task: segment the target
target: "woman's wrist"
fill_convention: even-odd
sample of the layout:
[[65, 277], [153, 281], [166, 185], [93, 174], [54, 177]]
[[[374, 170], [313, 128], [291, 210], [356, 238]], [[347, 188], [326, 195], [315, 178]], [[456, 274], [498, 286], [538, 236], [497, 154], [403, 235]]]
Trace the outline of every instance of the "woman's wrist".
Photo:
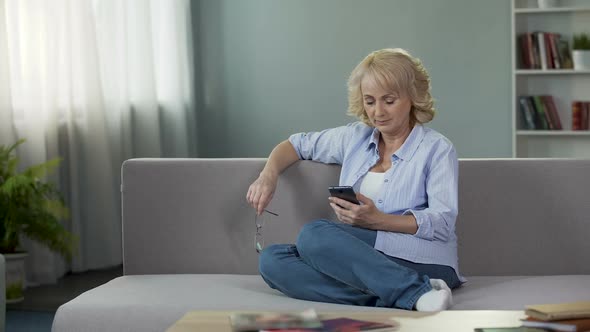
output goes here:
[[265, 177], [269, 179], [272, 179], [273, 181], [277, 179], [279, 174], [278, 173], [278, 172], [269, 168], [264, 168], [259, 175], [261, 177]]
[[388, 214], [384, 213], [379, 210], [377, 210], [374, 214], [374, 215], [370, 220], [373, 229], [376, 230], [381, 230], [386, 231], [387, 229], [386, 230], [388, 223]]
[[370, 219], [371, 228], [375, 230], [403, 233], [414, 234], [417, 230], [417, 225], [415, 219], [412, 215], [394, 215], [388, 214], [378, 211], [375, 215], [375, 217]]

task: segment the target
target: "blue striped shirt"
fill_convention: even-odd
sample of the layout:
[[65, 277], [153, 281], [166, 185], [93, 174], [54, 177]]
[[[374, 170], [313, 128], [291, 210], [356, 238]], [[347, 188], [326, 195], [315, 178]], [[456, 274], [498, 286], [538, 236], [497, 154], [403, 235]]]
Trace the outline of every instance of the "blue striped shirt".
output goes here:
[[[418, 263], [447, 265], [453, 268], [463, 282], [458, 270], [457, 239], [455, 232], [455, 223], [458, 210], [458, 159], [453, 145], [446, 137], [432, 129], [416, 124], [404, 143], [391, 157], [392, 166], [385, 174], [375, 205], [382, 212], [395, 215], [414, 215], [418, 226], [417, 232], [413, 234], [383, 231], [378, 231], [375, 248], [385, 254]], [[342, 165], [339, 181], [339, 185], [352, 186], [358, 193], [363, 178], [379, 159], [378, 143], [380, 134], [378, 130], [368, 126], [361, 122], [356, 122], [347, 125], [318, 132], [292, 134], [289, 139], [300, 159]]]

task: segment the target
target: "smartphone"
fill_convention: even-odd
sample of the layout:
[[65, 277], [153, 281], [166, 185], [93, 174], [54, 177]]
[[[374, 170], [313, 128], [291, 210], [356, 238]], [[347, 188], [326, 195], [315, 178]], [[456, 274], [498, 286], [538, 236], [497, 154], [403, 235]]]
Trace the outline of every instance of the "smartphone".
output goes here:
[[356, 195], [352, 187], [350, 186], [331, 186], [328, 188], [331, 195], [331, 196], [340, 198], [347, 201], [355, 204], [360, 205], [360, 202], [357, 200]]

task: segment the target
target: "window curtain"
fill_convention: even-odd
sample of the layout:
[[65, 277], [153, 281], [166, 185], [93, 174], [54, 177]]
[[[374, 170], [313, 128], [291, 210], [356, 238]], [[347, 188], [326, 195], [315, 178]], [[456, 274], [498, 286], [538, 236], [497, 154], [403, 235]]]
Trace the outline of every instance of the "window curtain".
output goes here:
[[65, 225], [79, 238], [79, 248], [71, 264], [65, 262], [57, 255], [38, 244], [25, 239], [24, 245], [29, 254], [27, 261], [27, 280], [29, 284], [53, 283], [69, 269], [75, 272], [111, 267], [122, 263], [122, 243], [120, 203], [120, 168], [123, 160], [134, 157], [193, 157], [197, 153], [191, 13], [189, 0], [0, 0], [0, 144], [11, 144], [18, 138], [28, 139], [17, 152], [23, 166], [45, 161], [58, 156], [63, 159], [59, 172], [51, 178], [58, 182], [72, 215]]

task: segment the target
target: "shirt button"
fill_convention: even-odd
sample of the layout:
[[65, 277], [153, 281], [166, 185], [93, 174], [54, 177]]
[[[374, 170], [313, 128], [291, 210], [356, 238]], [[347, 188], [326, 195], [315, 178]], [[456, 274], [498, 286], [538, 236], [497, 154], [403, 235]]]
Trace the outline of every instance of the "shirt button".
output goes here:
[[387, 182], [390, 180], [386, 179], [383, 181], [387, 183]]
[[378, 199], [378, 203], [381, 203], [379, 204], [383, 203], [383, 200], [380, 199], [379, 201]]

